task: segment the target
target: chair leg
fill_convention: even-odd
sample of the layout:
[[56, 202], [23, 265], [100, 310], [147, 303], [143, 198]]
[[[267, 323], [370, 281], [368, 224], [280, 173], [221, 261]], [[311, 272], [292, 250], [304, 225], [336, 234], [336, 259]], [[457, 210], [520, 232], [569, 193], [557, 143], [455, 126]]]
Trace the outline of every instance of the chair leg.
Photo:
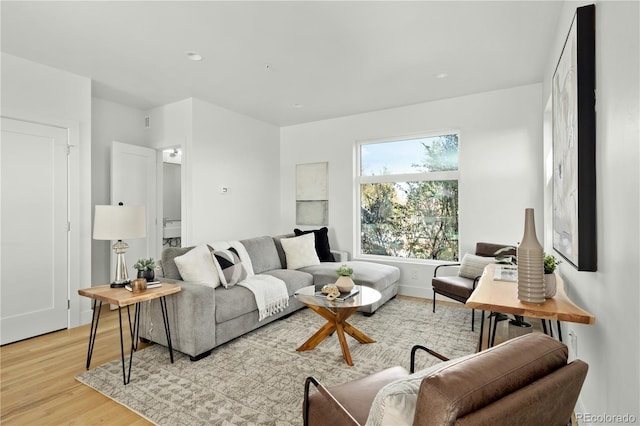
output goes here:
[[475, 315], [475, 311], [473, 308], [472, 310], [472, 328], [471, 326], [472, 333], [474, 330]]
[[433, 294], [433, 301], [432, 299], [433, 305], [432, 312], [435, 313], [436, 301], [436, 293], [434, 289]]

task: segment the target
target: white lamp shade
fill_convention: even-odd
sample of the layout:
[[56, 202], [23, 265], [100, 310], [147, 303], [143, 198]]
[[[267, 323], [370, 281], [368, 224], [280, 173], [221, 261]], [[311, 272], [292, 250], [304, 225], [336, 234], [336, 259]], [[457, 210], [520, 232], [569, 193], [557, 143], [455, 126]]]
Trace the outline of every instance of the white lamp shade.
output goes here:
[[97, 240], [118, 240], [142, 238], [146, 236], [145, 206], [125, 206], [103, 205], [96, 205], [95, 209], [93, 238]]

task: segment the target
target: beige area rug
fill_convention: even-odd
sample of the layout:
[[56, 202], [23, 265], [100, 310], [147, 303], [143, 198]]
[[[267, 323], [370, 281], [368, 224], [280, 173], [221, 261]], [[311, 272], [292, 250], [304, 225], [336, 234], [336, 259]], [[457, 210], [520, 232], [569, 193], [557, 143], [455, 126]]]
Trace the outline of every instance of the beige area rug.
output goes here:
[[[438, 306], [435, 313], [431, 313], [431, 305], [423, 302], [394, 299], [385, 304], [370, 318], [357, 313], [348, 321], [378, 342], [371, 344], [361, 344], [347, 336], [355, 366], [350, 367], [344, 362], [337, 337], [332, 335], [312, 351], [296, 352], [296, 348], [324, 324], [325, 320], [309, 309], [304, 309], [283, 320], [276, 321], [214, 350], [209, 357], [193, 363], [185, 354], [175, 352], [175, 362], [171, 365], [166, 347], [154, 345], [135, 353], [130, 384], [123, 386], [120, 359], [78, 375], [76, 379], [159, 425], [302, 425], [301, 410], [305, 377], [313, 375], [327, 385], [339, 384], [394, 365], [401, 365], [409, 369], [410, 348], [415, 344], [423, 344], [451, 358], [474, 353], [479, 333], [470, 331], [470, 311], [463, 307]], [[421, 368], [434, 364], [437, 360], [423, 352], [417, 365]]]

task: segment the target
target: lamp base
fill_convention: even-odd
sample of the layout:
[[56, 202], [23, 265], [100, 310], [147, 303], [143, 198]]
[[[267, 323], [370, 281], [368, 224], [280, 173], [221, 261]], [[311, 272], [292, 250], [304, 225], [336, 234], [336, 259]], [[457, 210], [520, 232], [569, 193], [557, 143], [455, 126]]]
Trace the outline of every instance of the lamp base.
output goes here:
[[130, 279], [129, 281], [117, 282], [112, 282], [110, 285], [111, 288], [124, 288], [125, 286], [126, 285], [131, 283]]

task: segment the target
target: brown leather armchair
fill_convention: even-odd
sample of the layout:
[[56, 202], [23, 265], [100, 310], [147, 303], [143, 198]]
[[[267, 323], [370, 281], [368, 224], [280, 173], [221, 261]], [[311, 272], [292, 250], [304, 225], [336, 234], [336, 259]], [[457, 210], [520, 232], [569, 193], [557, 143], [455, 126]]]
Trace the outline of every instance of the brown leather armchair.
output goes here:
[[[413, 425], [565, 425], [569, 422], [588, 369], [588, 365], [579, 359], [567, 364], [568, 349], [565, 345], [542, 333], [530, 333], [508, 341], [487, 350], [432, 367], [420, 382], [413, 420]], [[373, 401], [380, 390], [389, 383], [407, 378], [410, 374], [402, 367], [394, 367], [354, 381], [330, 388], [325, 387], [312, 377], [306, 378], [303, 414], [305, 426], [328, 425], [364, 425], [368, 419]], [[314, 384], [318, 391], [309, 395], [310, 384]], [[442, 356], [428, 350], [433, 355], [445, 360]], [[415, 346], [412, 352], [412, 359], [416, 350]]]
[[[438, 272], [446, 268], [455, 266], [459, 267], [460, 263], [438, 265], [435, 269], [432, 280], [433, 298], [433, 311], [435, 314], [436, 302], [436, 294], [440, 294], [464, 304], [471, 295], [476, 286], [480, 276], [477, 276], [473, 279], [461, 276], [438, 276]], [[499, 253], [502, 256], [516, 256], [516, 251], [513, 246], [498, 244], [480, 242], [476, 244], [475, 255], [485, 257], [495, 257], [498, 251], [505, 250]], [[474, 331], [475, 315], [475, 310], [472, 309], [472, 331]]]

